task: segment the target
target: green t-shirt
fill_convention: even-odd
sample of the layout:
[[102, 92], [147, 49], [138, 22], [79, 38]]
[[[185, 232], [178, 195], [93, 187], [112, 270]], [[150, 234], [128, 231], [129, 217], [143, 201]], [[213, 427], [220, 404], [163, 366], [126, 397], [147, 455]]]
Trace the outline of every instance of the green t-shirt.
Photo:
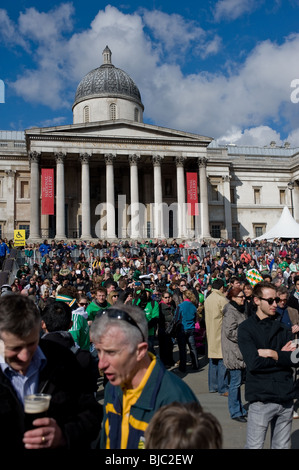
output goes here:
[[100, 313], [100, 311], [103, 311], [110, 307], [110, 305], [107, 301], [105, 305], [101, 306], [96, 303], [93, 301], [87, 306], [86, 311], [88, 315], [88, 321], [94, 321], [95, 318], [98, 313]]

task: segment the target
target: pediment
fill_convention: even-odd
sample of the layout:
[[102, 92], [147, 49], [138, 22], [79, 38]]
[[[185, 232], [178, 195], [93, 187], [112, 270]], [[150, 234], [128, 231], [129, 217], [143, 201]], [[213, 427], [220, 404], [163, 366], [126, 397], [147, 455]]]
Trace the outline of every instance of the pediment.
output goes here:
[[214, 139], [199, 135], [152, 125], [143, 123], [135, 123], [137, 122], [118, 120], [120, 121], [105, 121], [79, 124], [75, 124], [64, 126], [41, 128], [32, 128], [25, 131], [27, 138], [36, 138], [40, 139], [47, 138], [65, 138], [69, 139], [73, 137], [74, 139], [79, 138], [91, 139], [98, 138], [139, 140], [170, 141], [174, 141], [199, 143], [207, 145]]

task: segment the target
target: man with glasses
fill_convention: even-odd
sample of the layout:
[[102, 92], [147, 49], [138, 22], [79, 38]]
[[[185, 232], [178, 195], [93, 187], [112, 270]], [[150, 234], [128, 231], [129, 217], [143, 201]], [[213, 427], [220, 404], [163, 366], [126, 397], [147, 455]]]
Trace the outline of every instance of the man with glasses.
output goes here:
[[293, 412], [293, 401], [296, 396], [293, 372], [293, 367], [298, 367], [298, 359], [296, 353], [291, 354], [295, 349], [292, 331], [277, 318], [277, 305], [280, 301], [275, 287], [271, 282], [261, 281], [254, 286], [253, 293], [253, 299], [258, 311], [239, 325], [238, 334], [238, 344], [246, 365], [245, 399], [249, 402], [246, 447], [250, 449], [263, 448], [266, 435], [269, 425], [271, 426], [271, 449], [282, 449], [290, 447], [290, 441]]
[[293, 334], [297, 334], [299, 330], [299, 314], [298, 310], [294, 308], [287, 305], [289, 296], [289, 290], [284, 286], [280, 286], [277, 291], [279, 299], [277, 303], [277, 307], [276, 311], [280, 316], [279, 318], [281, 322], [287, 325], [289, 329], [291, 329]]
[[155, 411], [163, 405], [174, 402], [197, 402], [197, 398], [185, 382], [171, 372], [166, 370], [158, 358], [154, 355], [148, 352], [148, 324], [143, 311], [136, 306], [122, 305], [108, 308], [102, 315], [94, 320], [91, 327], [91, 339], [98, 353], [99, 363], [99, 369], [103, 371], [109, 382], [105, 386], [104, 407], [104, 414], [101, 439], [101, 448], [114, 449], [135, 449], [144, 447], [144, 432]]

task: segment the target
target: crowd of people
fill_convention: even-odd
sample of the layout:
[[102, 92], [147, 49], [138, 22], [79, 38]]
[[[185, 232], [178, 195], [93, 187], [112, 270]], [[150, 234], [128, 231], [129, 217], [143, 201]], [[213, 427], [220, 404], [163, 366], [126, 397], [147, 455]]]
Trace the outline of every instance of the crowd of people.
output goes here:
[[[171, 242], [160, 240], [139, 242], [99, 243], [53, 241], [29, 246], [19, 251], [21, 262], [12, 284], [2, 286], [2, 295], [15, 291], [34, 304], [41, 317], [43, 334], [43, 339], [68, 343], [69, 348], [78, 348], [89, 353], [104, 374], [105, 400], [101, 445], [106, 448], [139, 448], [144, 445], [145, 431], [142, 422], [148, 423], [161, 406], [175, 402], [190, 403], [201, 408], [193, 392], [170, 370], [175, 366], [183, 373], [200, 368], [200, 357], [205, 356], [209, 361], [208, 381], [209, 392], [228, 397], [228, 409], [232, 419], [248, 425], [246, 447], [251, 448], [263, 447], [266, 430], [271, 422], [273, 448], [285, 448], [289, 446], [291, 421], [296, 415], [294, 405], [297, 395], [293, 356], [296, 336], [299, 330], [299, 240], [247, 241], [224, 240], [194, 244]], [[200, 417], [209, 421], [217, 447], [221, 447], [221, 434], [218, 421], [201, 410]], [[132, 413], [131, 418], [121, 420], [115, 430], [116, 416], [123, 405]], [[241, 401], [241, 386], [245, 382], [246, 398], [250, 404], [248, 410]], [[160, 389], [154, 397], [152, 387], [158, 380], [162, 380]], [[186, 406], [177, 413], [190, 416], [195, 413]], [[65, 316], [63, 323], [57, 323], [57, 310]], [[142, 404], [135, 412], [134, 403], [143, 396]], [[265, 417], [259, 429], [255, 415]], [[149, 414], [146, 404], [150, 398], [154, 406]], [[95, 393], [96, 385], [92, 381], [87, 392]], [[174, 359], [174, 345], [178, 347], [178, 361]], [[134, 389], [133, 395], [124, 391]], [[281, 431], [287, 421], [283, 437]], [[271, 380], [266, 387], [264, 380]], [[281, 381], [286, 386], [279, 388]], [[187, 346], [190, 358], [188, 362]]]

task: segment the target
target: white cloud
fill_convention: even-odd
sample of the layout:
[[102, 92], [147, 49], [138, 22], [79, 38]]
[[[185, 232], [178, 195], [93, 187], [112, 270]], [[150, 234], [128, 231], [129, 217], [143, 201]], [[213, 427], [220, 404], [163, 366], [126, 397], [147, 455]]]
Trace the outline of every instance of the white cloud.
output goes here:
[[26, 42], [22, 36], [17, 30], [16, 26], [13, 22], [8, 16], [6, 10], [0, 8], [0, 40], [5, 44], [10, 45], [12, 44], [16, 46], [20, 46], [27, 50], [28, 48]]
[[215, 21], [228, 20], [234, 20], [246, 13], [250, 13], [256, 9], [261, 2], [257, 0], [220, 0], [215, 4], [214, 17]]
[[286, 140], [290, 143], [292, 147], [299, 147], [299, 128], [295, 129], [288, 135], [288, 136]]
[[29, 8], [25, 10], [25, 13], [20, 13], [19, 20], [19, 27], [20, 33], [26, 37], [37, 41], [41, 43], [56, 42], [59, 37], [64, 33], [71, 31], [73, 27], [73, 21], [72, 17], [74, 13], [74, 9], [71, 3], [64, 3], [46, 13], [37, 11], [35, 8]]
[[276, 142], [276, 145], [279, 146], [283, 145], [279, 134], [268, 126], [260, 126], [253, 128], [243, 130], [237, 126], [233, 126], [232, 128], [228, 130], [226, 134], [220, 137], [216, 140], [219, 145], [236, 144], [243, 146], [269, 146], [272, 141]]

